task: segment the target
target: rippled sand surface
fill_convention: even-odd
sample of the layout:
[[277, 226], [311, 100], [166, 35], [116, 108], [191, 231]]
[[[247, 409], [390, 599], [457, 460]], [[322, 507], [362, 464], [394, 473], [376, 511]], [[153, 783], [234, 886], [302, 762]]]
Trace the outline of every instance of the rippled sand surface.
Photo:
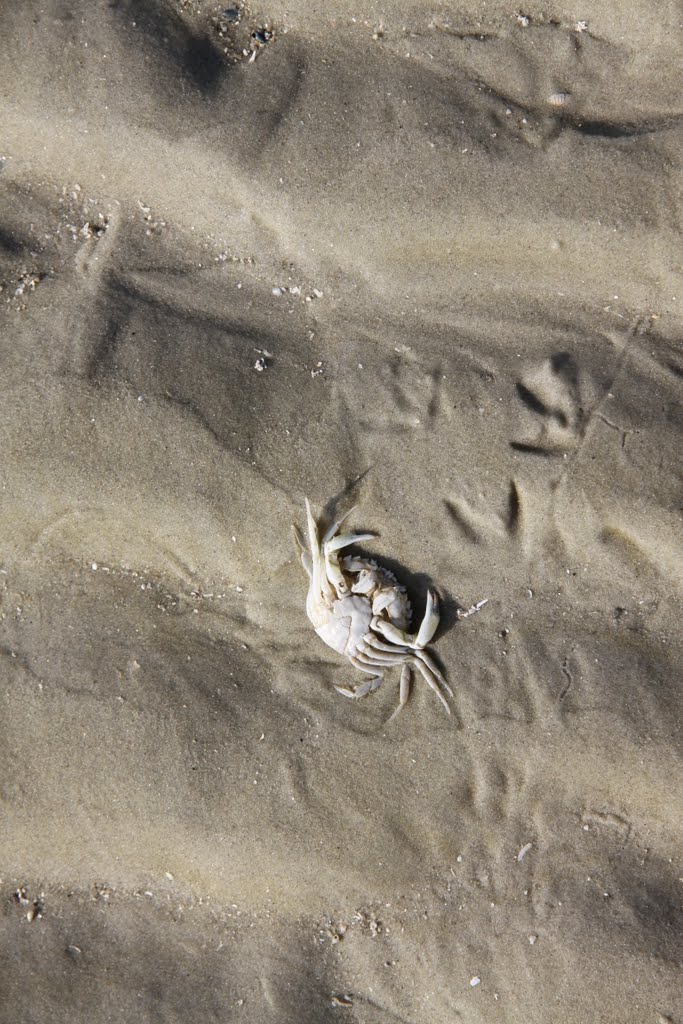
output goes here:
[[[678, 4], [630, 2], [517, 10], [499, 3], [273, 3], [233, 8], [201, 0], [30, 1], [3, 5], [0, 203], [0, 950], [1, 1022], [335, 1022], [435, 1024], [681, 1024], [682, 905], [681, 600], [681, 479], [683, 368], [681, 18]], [[305, 615], [306, 579], [295, 555], [289, 524], [303, 525], [305, 494], [321, 517], [358, 505], [353, 524], [380, 536], [364, 548], [398, 572], [421, 616], [428, 584], [440, 590], [443, 616], [433, 648], [455, 691], [450, 719], [423, 683], [389, 726], [398, 697], [397, 671], [366, 701], [345, 701], [332, 687], [358, 682], [358, 673], [317, 638]], [[489, 605], [462, 622], [455, 612], [486, 597]]]

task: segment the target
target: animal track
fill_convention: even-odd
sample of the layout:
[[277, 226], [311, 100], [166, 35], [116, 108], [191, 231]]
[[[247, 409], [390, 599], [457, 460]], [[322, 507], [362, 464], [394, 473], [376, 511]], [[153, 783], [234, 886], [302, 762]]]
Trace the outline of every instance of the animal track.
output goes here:
[[[380, 369], [377, 386], [384, 390], [388, 401], [379, 403], [371, 418], [360, 416], [359, 425], [366, 431], [392, 432], [409, 432], [420, 426], [432, 427], [442, 408], [441, 396], [443, 375], [439, 365], [429, 370], [416, 365], [414, 359], [406, 360], [404, 354], [392, 358]], [[391, 411], [382, 413], [377, 410], [385, 408]]]
[[520, 439], [511, 441], [511, 446], [518, 450], [549, 456], [561, 456], [573, 450], [583, 435], [586, 423], [585, 409], [582, 404], [578, 368], [571, 354], [564, 352], [554, 354], [539, 367], [516, 385], [518, 396], [533, 418], [526, 434]]
[[507, 504], [501, 514], [478, 511], [463, 499], [444, 501], [451, 519], [467, 540], [474, 544], [484, 545], [492, 541], [499, 543], [505, 539], [521, 540], [524, 523], [523, 497], [515, 480], [511, 480], [508, 495]]

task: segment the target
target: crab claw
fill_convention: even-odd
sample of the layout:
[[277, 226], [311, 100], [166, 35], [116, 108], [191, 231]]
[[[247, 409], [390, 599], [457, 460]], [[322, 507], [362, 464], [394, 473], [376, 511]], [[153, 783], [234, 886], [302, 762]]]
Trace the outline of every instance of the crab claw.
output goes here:
[[434, 635], [438, 626], [440, 617], [439, 610], [439, 602], [437, 593], [433, 590], [429, 590], [427, 594], [426, 610], [416, 638], [416, 645], [419, 649], [425, 646], [430, 642]]
[[420, 628], [416, 634], [411, 634], [404, 630], [400, 629], [390, 621], [377, 616], [373, 618], [373, 628], [393, 644], [420, 650], [428, 644], [434, 635], [439, 623], [439, 612], [438, 597], [435, 591], [429, 590], [427, 596], [426, 610]]

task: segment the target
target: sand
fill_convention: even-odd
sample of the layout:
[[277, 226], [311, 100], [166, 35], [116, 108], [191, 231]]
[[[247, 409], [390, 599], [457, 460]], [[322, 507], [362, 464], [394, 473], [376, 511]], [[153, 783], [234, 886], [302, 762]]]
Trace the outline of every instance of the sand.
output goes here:
[[[0, 670], [0, 1021], [15, 1024], [126, 1022], [400, 1022], [414, 1024], [682, 1024], [681, 617], [681, 475], [683, 369], [681, 7], [638, 0], [517, 9], [501, 3], [283, 3], [232, 9], [206, 0], [26, 1], [2, 5], [3, 127], [0, 155]], [[379, 534], [362, 548], [396, 571], [422, 616], [428, 584], [441, 593], [442, 621], [432, 649], [455, 691], [450, 718], [421, 681], [397, 719], [398, 671], [367, 699], [353, 703], [333, 690], [363, 677], [317, 638], [305, 614], [306, 583], [289, 527], [303, 524], [305, 495], [321, 519], [358, 504], [352, 525]], [[479, 614], [458, 622], [456, 610], [487, 598]]]

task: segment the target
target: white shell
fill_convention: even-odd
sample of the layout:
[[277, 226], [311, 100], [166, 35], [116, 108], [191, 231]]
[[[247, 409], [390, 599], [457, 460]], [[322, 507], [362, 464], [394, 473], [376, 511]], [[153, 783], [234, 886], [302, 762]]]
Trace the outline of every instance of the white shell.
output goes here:
[[358, 644], [370, 628], [372, 619], [372, 609], [370, 603], [366, 597], [353, 594], [335, 602], [332, 609], [332, 614], [326, 623], [316, 629], [316, 633], [327, 645], [341, 654], [349, 656], [355, 654]]

